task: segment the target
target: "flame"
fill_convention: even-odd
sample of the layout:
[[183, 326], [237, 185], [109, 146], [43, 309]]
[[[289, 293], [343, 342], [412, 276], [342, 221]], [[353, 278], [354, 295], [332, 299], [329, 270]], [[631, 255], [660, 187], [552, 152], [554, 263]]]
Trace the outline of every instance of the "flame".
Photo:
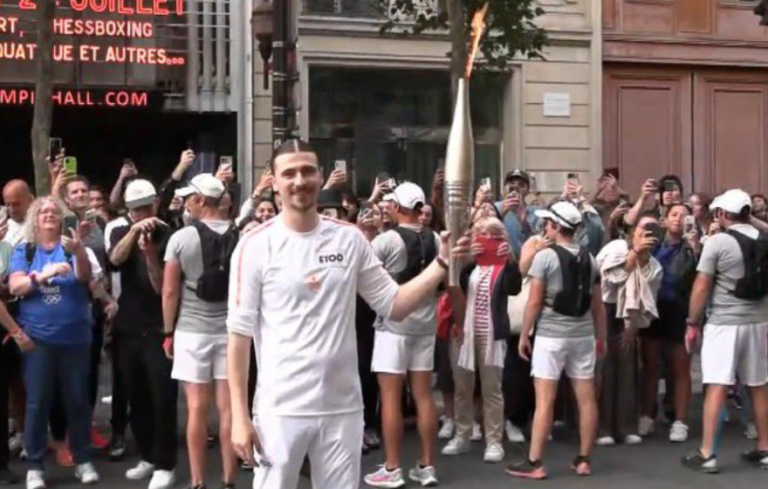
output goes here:
[[472, 34], [471, 37], [471, 49], [467, 60], [467, 64], [465, 72], [465, 76], [468, 80], [470, 78], [476, 56], [479, 50], [480, 42], [486, 27], [485, 20], [488, 9], [488, 2], [481, 9], [475, 12], [471, 25]]

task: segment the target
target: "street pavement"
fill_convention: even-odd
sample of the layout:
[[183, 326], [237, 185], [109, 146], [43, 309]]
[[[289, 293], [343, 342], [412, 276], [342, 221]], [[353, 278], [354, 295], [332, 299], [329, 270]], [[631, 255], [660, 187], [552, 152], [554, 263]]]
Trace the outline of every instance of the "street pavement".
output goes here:
[[[567, 430], [559, 429], [554, 432], [555, 439], [549, 446], [545, 460], [550, 476], [549, 481], [541, 482], [514, 480], [504, 474], [503, 464], [489, 465], [482, 462], [483, 443], [475, 443], [473, 453], [454, 458], [438, 456], [437, 463], [440, 486], [449, 489], [468, 489], [472, 488], [495, 489], [514, 487], [549, 487], [553, 489], [588, 487], [592, 489], [637, 489], [726, 488], [731, 489], [768, 487], [768, 472], [742, 463], [739, 459], [739, 452], [749, 446], [738, 423], [734, 421], [726, 428], [726, 437], [719, 460], [723, 474], [708, 477], [681, 467], [680, 458], [687, 452], [696, 448], [700, 430], [699, 422], [692, 427], [690, 442], [683, 444], [670, 444], [665, 438], [667, 427], [659, 424], [659, 432], [642, 445], [596, 448], [593, 460], [595, 475], [590, 478], [579, 478], [570, 471], [569, 464], [575, 454], [577, 443], [576, 436]], [[125, 481], [124, 473], [136, 460], [131, 449], [129, 458], [125, 462], [111, 463], [103, 453], [98, 454], [95, 463], [102, 477], [101, 487], [120, 489], [146, 488], [146, 483]], [[72, 469], [59, 468], [49, 456], [47, 475], [48, 487], [67, 489], [80, 487], [72, 475]], [[402, 459], [403, 467], [410, 467], [417, 460], [418, 438], [414, 429], [407, 432]], [[213, 489], [220, 487], [220, 467], [218, 447], [209, 450], [210, 462], [208, 488]], [[189, 481], [186, 454], [182, 446], [179, 454], [178, 487], [186, 487]], [[376, 469], [376, 465], [382, 462], [383, 453], [379, 450], [363, 458], [363, 473]], [[507, 462], [525, 457], [523, 446], [506, 444]], [[237, 483], [239, 488], [249, 488], [251, 484], [251, 473], [240, 471]], [[23, 465], [17, 460], [10, 465], [18, 474], [23, 474]], [[101, 424], [106, 424], [106, 409], [102, 406], [99, 410]], [[299, 487], [309, 489], [312, 485], [304, 478]], [[409, 487], [417, 487], [415, 483], [409, 483]], [[184, 438], [180, 428], [180, 440]]]

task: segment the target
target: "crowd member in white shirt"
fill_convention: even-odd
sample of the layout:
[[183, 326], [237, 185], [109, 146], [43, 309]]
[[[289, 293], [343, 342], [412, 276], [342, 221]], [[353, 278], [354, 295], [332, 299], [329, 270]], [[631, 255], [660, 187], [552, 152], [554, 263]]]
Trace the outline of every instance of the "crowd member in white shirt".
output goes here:
[[[402, 321], [432, 295], [446, 275], [448, 252], [447, 240], [442, 241], [439, 256], [420, 276], [400, 287], [389, 276], [360, 231], [348, 224], [317, 214], [317, 201], [323, 178], [316, 154], [307, 143], [291, 139], [278, 148], [272, 161], [275, 186], [283, 200], [283, 213], [247, 234], [240, 242], [232, 259], [228, 323], [229, 335], [228, 363], [233, 415], [233, 443], [238, 456], [251, 462], [256, 454], [254, 489], [296, 489], [303, 458], [309, 456], [314, 489], [355, 489], [359, 486], [363, 428], [363, 410], [357, 366], [357, 348], [355, 334], [355, 293], [359, 293], [380, 316]], [[247, 410], [247, 375], [252, 337], [256, 345], [259, 374], [254, 407], [255, 429]], [[468, 253], [467, 239], [453, 251], [461, 256]]]
[[[431, 389], [436, 337], [436, 321], [437, 291], [424, 299], [420, 307], [403, 321], [395, 321], [380, 315], [377, 319], [372, 365], [372, 370], [377, 373], [381, 394], [381, 412], [386, 462], [377, 471], [365, 477], [365, 482], [374, 487], [403, 487], [405, 483], [399, 464], [403, 427], [402, 396], [404, 383], [407, 376], [416, 405], [418, 429], [421, 441], [421, 454], [417, 465], [409, 474], [410, 479], [423, 485], [437, 485], [436, 473], [433, 462], [437, 429], [437, 418]], [[417, 184], [407, 182], [401, 184], [390, 194], [392, 210], [397, 218], [398, 225], [376, 237], [372, 243], [374, 253], [397, 283], [405, 284], [415, 277], [434, 260], [439, 246], [439, 236], [430, 228], [423, 227], [419, 222], [422, 207], [426, 202], [425, 194]]]
[[707, 388], [704, 404], [703, 421], [703, 439], [699, 450], [682, 459], [685, 466], [707, 473], [717, 473], [718, 469], [714, 444], [721, 411], [726, 401], [729, 387], [735, 385], [737, 374], [741, 383], [750, 388], [758, 436], [756, 448], [741, 455], [746, 461], [768, 467], [768, 325], [766, 321], [768, 306], [767, 286], [764, 266], [765, 238], [750, 222], [751, 198], [745, 191], [731, 190], [715, 199], [711, 206], [720, 229], [725, 231], [712, 236], [704, 243], [691, 296], [687, 322], [686, 345], [689, 351], [702, 332], [701, 326], [707, 309], [706, 323], [703, 328], [703, 342], [701, 351], [702, 379]]
[[6, 207], [9, 219], [7, 221], [8, 230], [3, 240], [14, 247], [22, 242], [24, 233], [24, 225], [28, 209], [31, 205], [34, 199], [28, 184], [22, 180], [10, 180], [4, 187], [2, 193], [4, 203]]

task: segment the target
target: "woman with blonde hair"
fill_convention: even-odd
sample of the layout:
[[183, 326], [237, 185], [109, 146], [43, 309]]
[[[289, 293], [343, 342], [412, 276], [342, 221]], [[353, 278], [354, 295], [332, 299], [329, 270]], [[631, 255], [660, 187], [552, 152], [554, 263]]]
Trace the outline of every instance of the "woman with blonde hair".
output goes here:
[[27, 489], [45, 489], [43, 458], [47, 449], [48, 420], [57, 383], [62, 390], [68, 421], [68, 439], [76, 462], [75, 475], [84, 485], [98, 482], [99, 476], [91, 462], [90, 437], [89, 375], [92, 334], [92, 318], [89, 286], [94, 272], [100, 274], [101, 270], [93, 253], [83, 245], [80, 237], [82, 229], [70, 230], [69, 236], [63, 234], [63, 224], [66, 207], [56, 198], [44, 197], [36, 200], [29, 209], [26, 222], [26, 241], [15, 249], [11, 261], [9, 282], [11, 293], [21, 299], [17, 320], [32, 345], [24, 354], [23, 373], [27, 396], [26, 406], [25, 444], [28, 454]]

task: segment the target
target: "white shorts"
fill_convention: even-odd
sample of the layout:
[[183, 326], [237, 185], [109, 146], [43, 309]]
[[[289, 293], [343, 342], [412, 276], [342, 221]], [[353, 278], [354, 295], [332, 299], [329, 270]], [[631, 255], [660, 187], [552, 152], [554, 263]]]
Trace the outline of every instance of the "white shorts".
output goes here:
[[400, 374], [404, 375], [408, 372], [432, 371], [434, 366], [434, 356], [436, 336], [401, 335], [384, 331], [376, 331], [374, 347], [372, 358], [372, 372], [379, 373]]
[[534, 341], [532, 357], [532, 377], [549, 380], [559, 380], [564, 369], [569, 379], [594, 379], [596, 356], [596, 346], [594, 337], [578, 338], [554, 338], [537, 336]]
[[262, 444], [263, 456], [273, 466], [254, 468], [253, 489], [297, 489], [300, 472], [304, 459], [308, 455], [311, 466], [312, 488], [317, 489], [357, 489], [360, 483], [361, 469], [361, 459], [364, 425], [362, 411], [348, 414], [316, 416], [288, 416], [260, 415], [255, 423], [257, 433]]
[[703, 384], [728, 385], [734, 385], [737, 374], [741, 383], [753, 387], [765, 385], [768, 381], [768, 324], [756, 324], [737, 326], [707, 324], [704, 329], [701, 356], [703, 380]]
[[174, 350], [173, 367], [171, 375], [173, 379], [186, 382], [200, 384], [206, 384], [216, 380], [227, 380], [227, 344], [228, 338], [227, 334], [214, 335], [181, 331], [176, 331], [174, 335]]

